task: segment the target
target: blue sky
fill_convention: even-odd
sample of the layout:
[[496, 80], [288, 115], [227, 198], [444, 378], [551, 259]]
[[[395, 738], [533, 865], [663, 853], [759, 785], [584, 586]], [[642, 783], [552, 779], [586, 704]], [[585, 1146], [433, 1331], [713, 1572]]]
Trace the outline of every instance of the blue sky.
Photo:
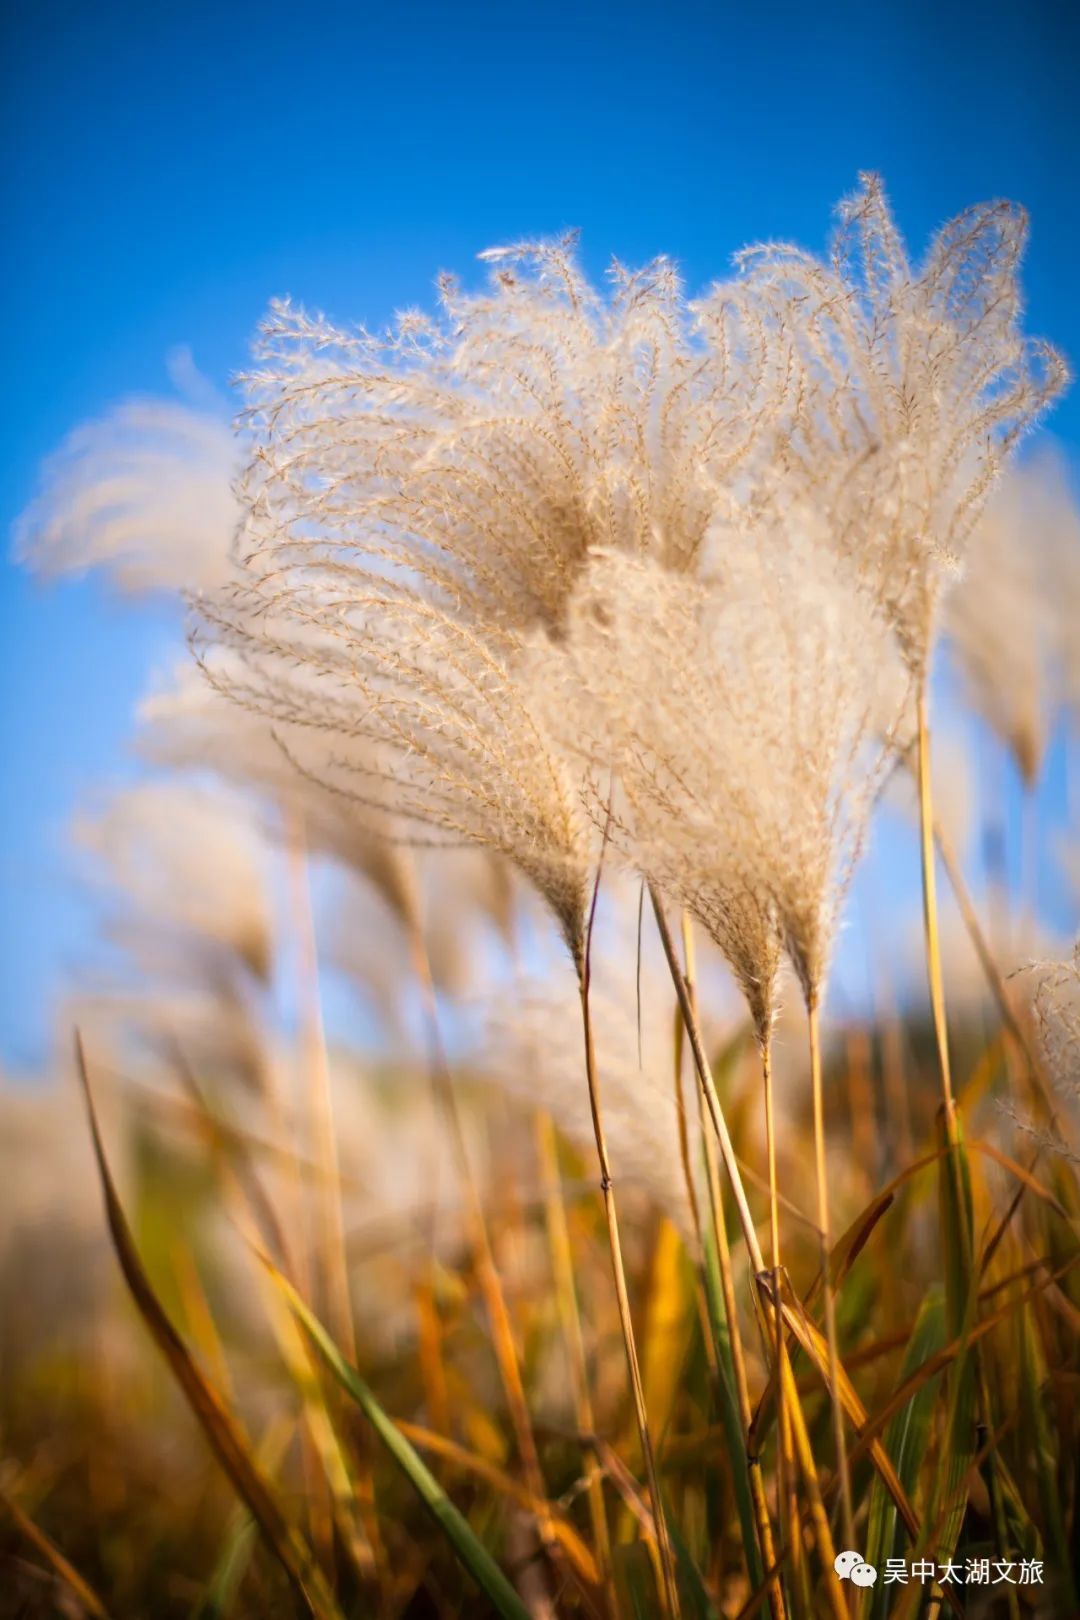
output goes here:
[[[950, 213], [989, 194], [1015, 197], [1031, 209], [1033, 234], [1026, 275], [1030, 326], [1080, 361], [1078, 160], [1080, 11], [1068, 4], [632, 5], [350, 5], [56, 3], [5, 7], [2, 42], [5, 373], [0, 459], [0, 516], [5, 532], [33, 491], [37, 464], [74, 424], [131, 392], [167, 392], [166, 355], [183, 344], [214, 382], [228, 383], [267, 299], [285, 292], [335, 315], [381, 321], [396, 307], [426, 301], [437, 269], [467, 269], [483, 246], [578, 225], [588, 265], [598, 272], [610, 253], [634, 263], [663, 250], [679, 259], [691, 286], [725, 273], [732, 252], [748, 241], [777, 235], [820, 246], [832, 206], [867, 166], [884, 172], [902, 226], [916, 245]], [[49, 1038], [52, 1000], [91, 940], [88, 908], [73, 886], [63, 827], [81, 798], [124, 773], [131, 710], [151, 671], [172, 658], [174, 627], [165, 609], [131, 613], [90, 580], [45, 591], [5, 559], [0, 572], [3, 798], [0, 857], [0, 1058], [16, 1065], [38, 1060]], [[1080, 452], [1080, 397], [1075, 389], [1052, 423], [1074, 462]]]

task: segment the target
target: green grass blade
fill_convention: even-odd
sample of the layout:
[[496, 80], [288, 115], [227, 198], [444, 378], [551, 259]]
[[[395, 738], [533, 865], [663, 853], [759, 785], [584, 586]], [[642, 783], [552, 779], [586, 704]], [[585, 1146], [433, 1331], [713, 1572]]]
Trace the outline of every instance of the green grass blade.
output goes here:
[[[905, 1407], [892, 1418], [885, 1432], [885, 1448], [908, 1495], [913, 1497], [918, 1476], [926, 1453], [939, 1379], [931, 1379], [915, 1392]], [[888, 1558], [900, 1556], [900, 1531], [897, 1508], [879, 1475], [875, 1474], [871, 1488], [865, 1558], [881, 1572]], [[945, 1344], [945, 1319], [944, 1296], [940, 1287], [933, 1287], [925, 1296], [907, 1346], [901, 1374], [901, 1383]], [[866, 1591], [863, 1610], [869, 1620], [883, 1620], [888, 1608], [888, 1590], [881, 1581]]]
[[419, 1456], [381, 1406], [367, 1384], [341, 1354], [336, 1345], [285, 1278], [270, 1263], [266, 1262], [275, 1282], [333, 1376], [360, 1408], [402, 1472], [414, 1486], [424, 1505], [453, 1548], [457, 1556], [505, 1620], [529, 1620], [528, 1611], [507, 1578]]
[[730, 1336], [724, 1310], [715, 1237], [709, 1225], [705, 1234], [705, 1274], [707, 1313], [717, 1360], [719, 1414], [726, 1441], [743, 1545], [751, 1588], [755, 1589], [763, 1582], [764, 1574], [759, 1549], [746, 1453], [746, 1441], [737, 1400]]
[[222, 1620], [230, 1613], [247, 1570], [257, 1541], [258, 1529], [247, 1510], [242, 1510], [231, 1526], [218, 1562], [205, 1592], [192, 1611], [192, 1620]]

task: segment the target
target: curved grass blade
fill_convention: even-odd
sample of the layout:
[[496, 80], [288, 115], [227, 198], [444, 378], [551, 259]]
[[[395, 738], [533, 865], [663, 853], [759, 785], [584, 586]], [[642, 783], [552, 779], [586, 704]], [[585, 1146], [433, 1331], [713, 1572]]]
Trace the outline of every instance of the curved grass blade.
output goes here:
[[94, 1590], [69, 1561], [51, 1539], [7, 1493], [0, 1487], [0, 1506], [8, 1513], [24, 1536], [47, 1561], [57, 1576], [73, 1593], [85, 1611], [97, 1620], [109, 1620], [108, 1613]]
[[459, 1559], [491, 1601], [504, 1620], [529, 1620], [528, 1611], [513, 1587], [413, 1447], [382, 1408], [370, 1388], [346, 1360], [285, 1277], [267, 1260], [263, 1260], [273, 1279], [328, 1368], [348, 1395], [356, 1402], [403, 1473], [413, 1485], [432, 1518], [450, 1542]]
[[[450, 1439], [420, 1425], [399, 1420], [395, 1426], [408, 1441], [421, 1449], [430, 1451], [483, 1480], [495, 1490], [516, 1502], [535, 1517], [544, 1510], [551, 1516], [551, 1507], [541, 1503], [523, 1486], [490, 1461]], [[551, 1523], [553, 1538], [565, 1553], [576, 1574], [588, 1587], [599, 1587], [600, 1577], [596, 1560], [573, 1526], [565, 1519], [552, 1514]]]
[[75, 1043], [77, 1069], [86, 1101], [94, 1153], [104, 1196], [107, 1223], [120, 1266], [132, 1298], [202, 1428], [217, 1459], [248, 1508], [283, 1569], [301, 1609], [318, 1620], [341, 1620], [340, 1612], [311, 1551], [286, 1520], [239, 1427], [202, 1374], [162, 1306], [143, 1267], [112, 1178], [99, 1129], [82, 1042], [77, 1032]]
[[747, 1459], [747, 1440], [742, 1425], [735, 1389], [735, 1378], [730, 1337], [723, 1305], [715, 1239], [710, 1227], [705, 1227], [705, 1272], [707, 1312], [717, 1360], [717, 1397], [735, 1495], [743, 1548], [751, 1583], [755, 1588], [761, 1583], [764, 1573], [759, 1550]]
[[[913, 1494], [929, 1440], [930, 1424], [937, 1393], [934, 1379], [917, 1388], [904, 1408], [893, 1416], [884, 1435], [886, 1452], [892, 1459], [900, 1482], [909, 1495]], [[866, 1561], [881, 1571], [889, 1558], [898, 1556], [900, 1536], [896, 1507], [879, 1476], [875, 1476], [871, 1489], [865, 1557]], [[940, 1287], [934, 1287], [925, 1296], [908, 1344], [900, 1377], [905, 1381], [932, 1355], [943, 1347], [945, 1334], [944, 1299]], [[872, 1620], [883, 1620], [888, 1608], [888, 1591], [883, 1584], [867, 1589], [864, 1612]]]

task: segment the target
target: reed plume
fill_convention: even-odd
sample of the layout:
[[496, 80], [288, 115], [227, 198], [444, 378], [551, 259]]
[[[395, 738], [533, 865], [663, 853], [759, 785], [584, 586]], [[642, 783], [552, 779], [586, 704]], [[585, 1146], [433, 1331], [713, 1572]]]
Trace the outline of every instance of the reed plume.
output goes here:
[[1009, 751], [1029, 791], [1039, 777], [1051, 728], [1068, 696], [1069, 661], [1080, 609], [1080, 521], [1060, 462], [1046, 452], [1008, 471], [972, 534], [964, 573], [947, 600], [945, 626], [975, 708]]
[[846, 886], [857, 858], [890, 749], [886, 711], [903, 689], [887, 659], [888, 636], [870, 603], [809, 529], [724, 534], [712, 574], [696, 582], [668, 574], [656, 564], [612, 555], [598, 558], [575, 600], [564, 644], [538, 652], [537, 681], [546, 685], [568, 747], [577, 747], [618, 781], [613, 840], [629, 861], [694, 915], [722, 950], [745, 996], [759, 1041], [766, 1042], [775, 1012], [777, 973], [785, 949], [808, 999], [821, 996]]
[[[393, 813], [418, 826], [418, 837], [480, 844], [510, 859], [548, 902], [574, 960], [588, 1027], [586, 908], [591, 838], [579, 801], [579, 783], [543, 720], [527, 645], [537, 633], [559, 640], [576, 582], [600, 544], [683, 573], [697, 567], [709, 526], [728, 505], [734, 479], [760, 449], [777, 409], [778, 352], [736, 295], [718, 288], [691, 309], [666, 261], [632, 275], [615, 266], [608, 300], [588, 289], [564, 243], [497, 251], [490, 292], [470, 298], [444, 280], [436, 318], [407, 314], [389, 334], [345, 333], [283, 305], [274, 310], [248, 383], [253, 453], [240, 486], [245, 508], [237, 580], [197, 603], [196, 644], [212, 682], [278, 727], [304, 727], [317, 744], [318, 760], [303, 767], [323, 787], [365, 810]], [[638, 1380], [587, 1026], [587, 1065], [632, 1382]], [[672, 1565], [657, 1498], [668, 1609], [678, 1607]], [[643, 1450], [655, 1498], [654, 1462], [638, 1398]]]
[[178, 592], [221, 584], [227, 576], [231, 542], [241, 512], [231, 487], [239, 460], [236, 439], [227, 422], [214, 413], [169, 399], [145, 398], [123, 402], [101, 418], [81, 424], [43, 465], [39, 493], [15, 525], [15, 555], [48, 578], [103, 569], [123, 592], [136, 595], [158, 590]]
[[900, 649], [917, 681], [925, 678], [939, 624], [939, 611], [990, 491], [1016, 442], [1046, 410], [1068, 381], [1067, 365], [1049, 344], [1023, 336], [1018, 272], [1027, 236], [1027, 214], [1012, 203], [997, 201], [969, 207], [939, 230], [920, 265], [912, 264], [877, 176], [866, 173], [853, 197], [843, 203], [828, 260], [787, 245], [747, 249], [740, 257], [742, 272], [769, 312], [769, 321], [792, 335], [795, 378], [768, 499], [810, 499], [828, 522], [835, 546], [868, 585], [894, 625]]

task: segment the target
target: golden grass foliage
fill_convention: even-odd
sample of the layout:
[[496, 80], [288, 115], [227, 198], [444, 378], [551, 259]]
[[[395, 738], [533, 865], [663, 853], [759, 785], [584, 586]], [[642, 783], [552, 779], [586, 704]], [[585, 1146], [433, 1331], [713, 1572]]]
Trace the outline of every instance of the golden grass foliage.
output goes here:
[[[943, 632], [972, 707], [1016, 765], [1036, 837], [1036, 794], [1054, 738], [1077, 723], [1080, 524], [1060, 466], [1009, 457], [1067, 380], [1061, 357], [1022, 331], [1019, 274], [1027, 221], [1007, 202], [967, 209], [913, 262], [875, 176], [863, 176], [824, 257], [781, 244], [746, 250], [731, 277], [691, 301], [667, 259], [590, 283], [570, 238], [490, 251], [481, 290], [442, 278], [437, 307], [370, 334], [279, 303], [262, 329], [235, 434], [207, 408], [134, 401], [70, 437], [18, 529], [20, 552], [46, 574], [103, 568], [123, 590], [186, 596], [192, 653], [140, 706], [141, 781], [81, 815], [75, 831], [108, 946], [64, 1012], [82, 1031], [75, 1071], [4, 1088], [2, 1169], [9, 1211], [0, 1240], [0, 1615], [351, 1616], [846, 1618], [955, 1612], [1055, 1617], [1077, 1610], [1078, 958], [1025, 963], [1023, 904], [969, 889], [930, 777], [930, 671]], [[849, 895], [892, 777], [917, 805], [928, 1004], [909, 987], [917, 858], [882, 906], [860, 893], [869, 992], [829, 997]], [[1005, 808], [985, 792], [967, 818], [997, 831]], [[874, 1584], [851, 1583], [845, 1549], [878, 1566]], [[935, 839], [959, 907], [936, 896]]]

